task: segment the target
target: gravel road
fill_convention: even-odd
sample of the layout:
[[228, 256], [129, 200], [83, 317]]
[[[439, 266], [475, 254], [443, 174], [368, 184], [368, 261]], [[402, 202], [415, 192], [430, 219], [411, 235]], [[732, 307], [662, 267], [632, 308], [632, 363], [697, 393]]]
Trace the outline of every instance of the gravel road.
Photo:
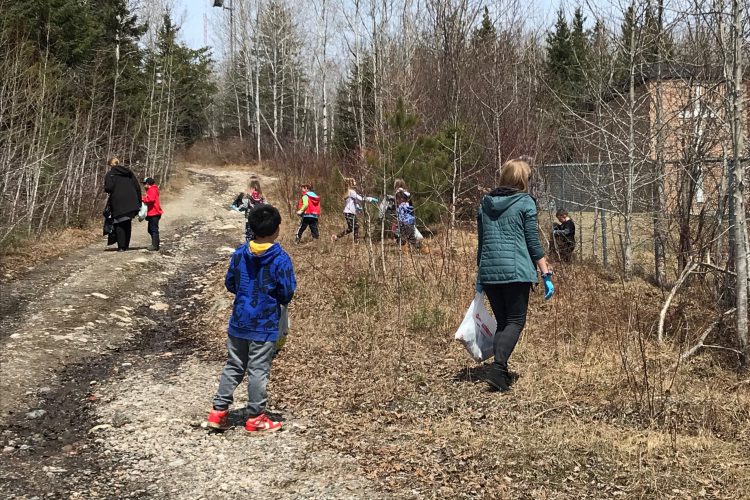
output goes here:
[[[242, 239], [244, 221], [240, 215], [226, 209], [233, 194], [242, 188], [250, 172], [190, 167], [190, 184], [166, 203], [162, 227], [163, 252], [145, 252], [148, 240], [144, 224], [134, 226], [134, 250], [123, 254], [105, 250], [100, 243], [41, 265], [2, 286], [0, 306], [0, 498], [248, 498], [257, 494], [275, 498], [380, 498], [377, 488], [363, 476], [354, 459], [320, 447], [321, 435], [311, 422], [271, 403], [270, 411], [285, 422], [285, 430], [271, 435], [247, 435], [241, 426], [224, 433], [211, 433], [202, 426], [225, 354], [222, 342], [202, 334], [206, 323], [230, 306], [230, 296], [216, 291], [229, 255]], [[240, 426], [244, 419], [239, 411], [232, 418]], [[244, 391], [237, 390], [239, 408]], [[261, 178], [267, 186], [274, 179]]]

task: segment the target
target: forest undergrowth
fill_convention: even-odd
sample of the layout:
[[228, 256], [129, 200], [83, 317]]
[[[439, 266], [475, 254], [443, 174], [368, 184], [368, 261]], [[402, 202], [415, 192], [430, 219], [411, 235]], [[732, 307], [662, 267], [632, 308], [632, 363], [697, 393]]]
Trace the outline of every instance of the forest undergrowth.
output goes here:
[[[334, 448], [355, 457], [368, 475], [388, 493], [437, 497], [544, 498], [676, 497], [746, 498], [750, 475], [750, 387], [740, 383], [730, 351], [702, 350], [682, 364], [676, 361], [710, 322], [712, 305], [695, 296], [678, 296], [665, 322], [669, 341], [660, 346], [655, 339], [655, 327], [663, 299], [662, 293], [641, 279], [623, 283], [616, 275], [586, 263], [555, 266], [557, 294], [546, 304], [539, 289], [532, 294], [528, 323], [510, 364], [520, 377], [508, 395], [489, 393], [483, 380], [485, 366], [473, 363], [453, 336], [474, 293], [475, 235], [467, 230], [437, 233], [429, 242], [430, 254], [402, 254], [392, 241], [385, 241], [383, 259], [380, 242], [328, 241], [343, 221], [333, 214], [323, 218], [321, 241], [292, 245], [292, 221], [286, 220], [281, 241], [294, 260], [299, 288], [291, 307], [291, 338], [275, 363], [269, 391], [275, 405], [293, 416], [311, 419], [322, 432], [309, 451]], [[223, 344], [228, 308], [212, 319], [217, 347]], [[218, 278], [211, 294], [222, 296], [223, 265], [210, 271]]]

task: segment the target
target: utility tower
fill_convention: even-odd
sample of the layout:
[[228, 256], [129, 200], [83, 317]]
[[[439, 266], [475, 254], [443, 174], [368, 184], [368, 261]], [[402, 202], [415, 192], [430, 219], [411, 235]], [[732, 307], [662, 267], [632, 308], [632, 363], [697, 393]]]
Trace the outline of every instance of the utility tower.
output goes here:
[[234, 58], [234, 47], [235, 43], [234, 26], [234, 13], [233, 4], [234, 0], [228, 0], [228, 6], [224, 6], [225, 0], [213, 0], [213, 7], [218, 8], [224, 9], [229, 11], [230, 21], [230, 60], [233, 64]]

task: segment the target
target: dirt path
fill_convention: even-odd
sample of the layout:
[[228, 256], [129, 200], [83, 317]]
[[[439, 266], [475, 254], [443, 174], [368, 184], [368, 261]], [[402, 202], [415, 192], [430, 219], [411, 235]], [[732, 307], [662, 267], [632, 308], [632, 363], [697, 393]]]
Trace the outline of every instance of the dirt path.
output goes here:
[[0, 301], [0, 497], [27, 498], [47, 496], [55, 498], [246, 498], [256, 493], [281, 498], [378, 498], [373, 485], [363, 479], [355, 461], [332, 451], [309, 452], [317, 437], [311, 423], [279, 408], [270, 408], [286, 421], [286, 431], [271, 436], [249, 437], [240, 430], [211, 435], [201, 427], [224, 355], [220, 343], [202, 336], [202, 323], [217, 310], [229, 307], [228, 297], [206, 304], [201, 292], [221, 282], [220, 269], [243, 235], [243, 218], [225, 208], [232, 196], [244, 185], [248, 171], [221, 171], [194, 167], [190, 169], [190, 184], [166, 204], [162, 228], [163, 252], [153, 254], [142, 249], [149, 243], [144, 224], [134, 226], [133, 251], [123, 254], [104, 250], [100, 243], [35, 268], [24, 277], [3, 285]]

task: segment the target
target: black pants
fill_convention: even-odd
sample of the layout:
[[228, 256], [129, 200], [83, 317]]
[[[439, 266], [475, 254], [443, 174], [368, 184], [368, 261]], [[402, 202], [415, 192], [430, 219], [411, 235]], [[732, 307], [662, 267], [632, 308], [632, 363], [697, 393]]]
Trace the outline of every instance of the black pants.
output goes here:
[[346, 221], [347, 227], [346, 229], [337, 235], [337, 238], [342, 238], [348, 234], [353, 233], [354, 238], [355, 242], [358, 239], [359, 227], [356, 215], [354, 214], [345, 213], [344, 216]]
[[564, 237], [556, 236], [555, 235], [554, 240], [555, 252], [560, 260], [564, 262], [571, 262], [575, 251], [576, 242]]
[[531, 283], [510, 283], [506, 284], [486, 284], [482, 286], [489, 301], [497, 322], [497, 329], [494, 340], [495, 365], [503, 371], [507, 372], [508, 361], [519, 339], [525, 324], [528, 306]]
[[416, 239], [415, 226], [407, 224], [400, 223], [398, 224], [399, 238], [399, 242], [402, 246], [408, 243], [418, 248], [420, 247], [419, 241]]
[[132, 220], [128, 218], [128, 220], [114, 224], [115, 231], [118, 250], [128, 250], [130, 241], [131, 238]]
[[314, 217], [302, 217], [300, 225], [296, 235], [296, 241], [300, 241], [305, 230], [309, 227], [313, 239], [319, 239], [318, 223], [318, 219]]
[[151, 245], [154, 248], [158, 250], [160, 246], [159, 221], [162, 215], [156, 215], [154, 216], [150, 216], [145, 219], [148, 221], [148, 228], [147, 230], [151, 237], [152, 242]]

